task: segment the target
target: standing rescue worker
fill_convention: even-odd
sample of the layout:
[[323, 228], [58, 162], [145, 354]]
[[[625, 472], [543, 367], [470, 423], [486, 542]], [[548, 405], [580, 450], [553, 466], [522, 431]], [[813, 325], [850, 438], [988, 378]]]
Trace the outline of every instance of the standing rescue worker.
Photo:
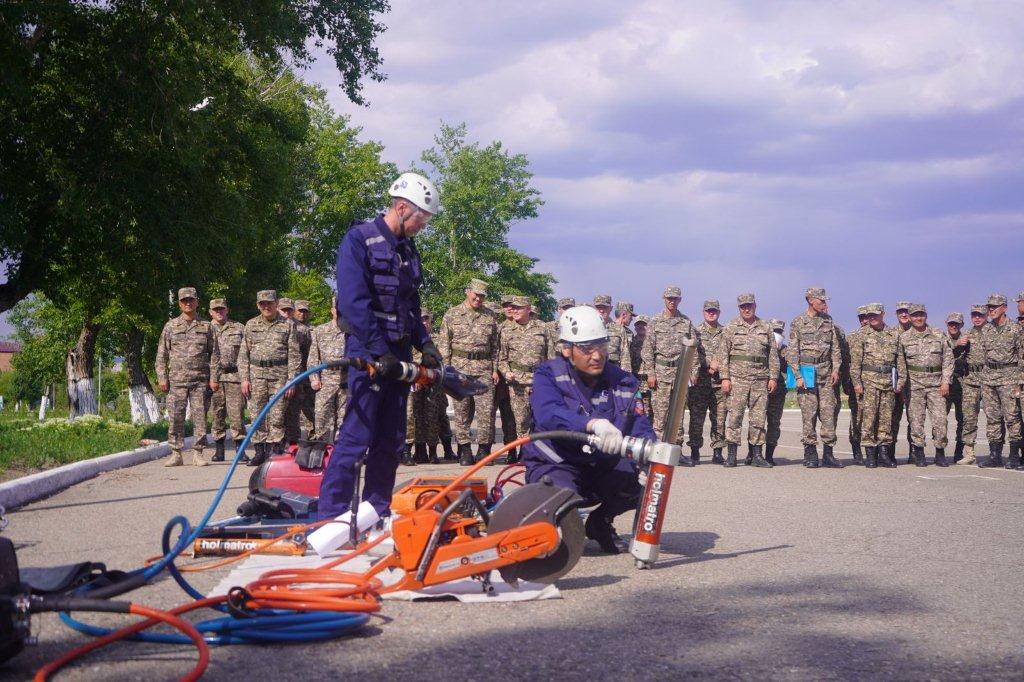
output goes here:
[[156, 362], [156, 371], [160, 390], [167, 393], [167, 409], [169, 421], [168, 438], [172, 453], [163, 466], [179, 466], [183, 464], [181, 452], [184, 445], [184, 428], [186, 405], [190, 406], [193, 423], [193, 465], [204, 466], [208, 464], [202, 455], [206, 436], [206, 418], [209, 390], [216, 392], [219, 388], [220, 358], [216, 335], [210, 323], [197, 318], [198, 303], [196, 290], [190, 286], [178, 290], [178, 301], [181, 314], [165, 324], [158, 343]]
[[601, 503], [588, 516], [585, 527], [587, 537], [596, 540], [604, 552], [616, 554], [624, 549], [612, 523], [615, 516], [636, 508], [641, 492], [636, 462], [610, 453], [619, 450], [624, 435], [653, 439], [655, 435], [641, 402], [636, 399], [638, 381], [632, 374], [608, 363], [608, 331], [599, 313], [593, 308], [581, 306], [567, 309], [560, 318], [560, 339], [566, 354], [539, 365], [534, 375], [533, 391], [530, 399], [536, 431], [565, 430], [594, 433], [602, 442], [596, 451], [585, 452], [581, 443], [536, 441], [523, 446], [527, 482], [537, 482], [548, 476], [555, 485], [574, 491], [586, 499], [597, 498]]
[[[245, 437], [244, 412], [244, 401], [241, 390], [237, 364], [237, 358], [243, 339], [244, 327], [241, 323], [229, 319], [229, 313], [226, 300], [221, 298], [211, 300], [209, 307], [214, 332], [217, 336], [220, 353], [220, 370], [219, 389], [212, 392], [210, 407], [212, 414], [212, 433], [216, 449], [211, 461], [225, 461], [226, 423], [229, 423], [233, 434], [236, 451]], [[240, 461], [244, 463], [249, 459], [243, 455]]]
[[319, 499], [319, 518], [333, 518], [348, 510], [353, 494], [357, 461], [365, 460], [365, 481], [361, 499], [370, 502], [381, 517], [390, 516], [390, 504], [397, 469], [405, 440], [408, 385], [396, 381], [401, 372], [400, 361], [411, 361], [413, 346], [422, 351], [424, 366], [439, 367], [442, 360], [422, 321], [419, 288], [422, 283], [421, 260], [412, 239], [439, 209], [439, 195], [430, 180], [415, 173], [403, 173], [388, 189], [392, 200], [389, 210], [370, 222], [354, 222], [339, 247], [337, 263], [337, 312], [349, 327], [345, 356], [379, 362], [381, 371], [374, 373], [348, 368], [348, 403], [329, 464], [324, 472]]

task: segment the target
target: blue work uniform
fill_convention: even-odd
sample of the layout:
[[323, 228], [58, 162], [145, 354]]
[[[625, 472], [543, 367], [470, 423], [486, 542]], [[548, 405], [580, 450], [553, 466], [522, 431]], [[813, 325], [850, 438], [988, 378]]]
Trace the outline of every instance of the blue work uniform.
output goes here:
[[[337, 304], [339, 317], [347, 322], [345, 356], [374, 360], [389, 352], [404, 361], [411, 361], [413, 345], [419, 350], [431, 339], [421, 319], [421, 304], [418, 289], [422, 282], [420, 258], [412, 239], [395, 237], [381, 215], [373, 221], [353, 223], [339, 247], [337, 261]], [[348, 373], [348, 403], [332, 454], [321, 484], [318, 512], [321, 519], [335, 517], [349, 509], [355, 485], [355, 468], [358, 460], [365, 457], [363, 499], [370, 502], [381, 516], [388, 515], [397, 469], [406, 436], [406, 403], [409, 391], [408, 384], [389, 380], [371, 379], [367, 372], [352, 369]]]
[[[638, 381], [633, 375], [608, 362], [595, 385], [592, 389], [583, 384], [573, 364], [564, 358], [556, 358], [540, 365], [535, 371], [532, 395], [530, 399], [534, 417], [534, 432], [557, 430], [585, 432], [588, 421], [604, 418], [610, 421], [626, 435], [656, 440], [656, 436], [640, 401], [637, 397]], [[594, 512], [610, 520], [617, 515], [636, 507], [642, 490], [637, 479], [638, 471], [635, 461], [599, 451], [585, 452], [582, 444], [571, 442], [537, 441], [524, 445], [523, 454], [527, 482], [536, 482], [548, 475], [555, 485], [575, 491], [585, 499], [601, 504]]]

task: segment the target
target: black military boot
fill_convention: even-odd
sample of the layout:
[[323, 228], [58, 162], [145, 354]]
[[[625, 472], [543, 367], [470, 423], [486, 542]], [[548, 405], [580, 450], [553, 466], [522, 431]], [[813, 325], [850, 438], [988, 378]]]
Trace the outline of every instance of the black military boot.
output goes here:
[[864, 464], [864, 458], [862, 454], [862, 450], [859, 442], [856, 443], [852, 442], [851, 443], [853, 458], [853, 465], [860, 465]]
[[428, 446], [427, 457], [427, 462], [431, 464], [440, 464], [441, 462], [438, 456], [437, 452], [438, 444], [434, 443]]
[[815, 444], [804, 444], [804, 460], [803, 465], [808, 468], [819, 468], [819, 463], [817, 450]]
[[505, 460], [505, 465], [514, 464], [520, 462], [520, 452], [518, 448], [512, 448], [506, 453]]
[[260, 466], [267, 458], [267, 444], [263, 443], [255, 443], [253, 446], [255, 452], [253, 457], [247, 462], [248, 466], [255, 467]]
[[944, 448], [936, 448], [935, 452], [934, 465], [941, 467], [948, 467], [949, 465], [948, 461], [946, 460]]
[[221, 462], [225, 461], [225, 448], [224, 444], [225, 438], [221, 437], [220, 439], [215, 440], [215, 452], [211, 459], [212, 462]]
[[426, 443], [414, 443], [414, 456], [413, 458], [416, 464], [427, 464], [428, 462]]
[[765, 460], [770, 464], [774, 466], [774, 454], [777, 444], [773, 443], [765, 445]]
[[444, 454], [443, 458], [445, 462], [446, 461], [458, 461], [459, 457], [458, 457], [453, 449], [451, 441], [447, 439], [442, 441], [442, 446]]
[[[595, 540], [603, 551], [609, 554], [619, 554], [623, 549], [619, 546], [620, 540], [610, 520], [595, 511], [589, 514], [585, 523], [585, 534], [587, 538]], [[575, 513], [573, 510], [568, 513]]]
[[[492, 443], [482, 443], [478, 445], [476, 456], [477, 461], [491, 453]], [[487, 466], [492, 466], [496, 464], [496, 460], [492, 460]]]
[[982, 468], [1000, 468], [1004, 466], [1002, 455], [1002, 443], [990, 443], [990, 454], [986, 461], [978, 466]]
[[722, 456], [722, 448], [715, 448], [713, 451], [712, 464], [724, 464], [725, 462]]
[[964, 444], [962, 443], [956, 443], [953, 458], [953, 463], [955, 464], [962, 460], [963, 456]]
[[405, 466], [415, 466], [417, 463], [414, 458], [412, 450], [413, 445], [410, 443], [405, 443], [401, 459], [401, 464]]
[[[234, 452], [236, 452], [240, 449], [244, 439], [240, 438], [234, 441]], [[248, 464], [250, 460], [248, 456], [243, 453], [239, 459], [239, 464]]]
[[744, 466], [749, 466], [752, 464], [753, 456], [753, 446], [748, 444], [748, 449], [747, 454], [744, 461]]
[[1018, 441], [1011, 441], [1009, 447], [1009, 456], [1005, 466], [1006, 469], [1017, 469], [1021, 468], [1021, 443]]
[[888, 468], [896, 468], [896, 460], [891, 454], [891, 446], [887, 445], [879, 445], [877, 448], [877, 463], [879, 467]]
[[762, 455], [763, 446], [759, 445], [750, 445], [751, 455], [751, 465], [755, 467], [764, 468], [772, 468], [774, 465], [766, 460]]
[[864, 466], [867, 468], [877, 468], [878, 464], [878, 448], [871, 446], [865, 446], [864, 451], [865, 459]]
[[927, 465], [923, 446], [911, 446], [911, 455], [914, 465], [918, 467], [926, 467]]
[[835, 459], [833, 452], [833, 446], [825, 444], [827, 445], [823, 445], [822, 467], [841, 469], [843, 466], [839, 461]]
[[691, 446], [691, 451], [690, 460], [694, 466], [699, 463], [700, 455], [700, 446]]
[[737, 454], [738, 444], [727, 444], [727, 457], [725, 463], [726, 467], [737, 467]]
[[467, 443], [460, 443], [458, 446], [459, 462], [461, 466], [472, 466], [475, 462], [472, 452], [471, 444]]
[[280, 441], [273, 443], [271, 453], [269, 454], [276, 455], [283, 455], [285, 451], [284, 441]]

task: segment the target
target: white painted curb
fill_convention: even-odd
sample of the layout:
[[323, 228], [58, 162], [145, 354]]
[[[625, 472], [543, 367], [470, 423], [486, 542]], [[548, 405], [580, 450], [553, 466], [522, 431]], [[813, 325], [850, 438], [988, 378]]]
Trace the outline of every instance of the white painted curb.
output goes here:
[[[69, 487], [105, 472], [147, 462], [170, 455], [170, 447], [166, 441], [158, 444], [72, 463], [67, 465], [22, 477], [0, 484], [0, 505], [8, 511], [49, 496]], [[189, 437], [185, 442], [184, 450], [189, 448], [193, 439]]]

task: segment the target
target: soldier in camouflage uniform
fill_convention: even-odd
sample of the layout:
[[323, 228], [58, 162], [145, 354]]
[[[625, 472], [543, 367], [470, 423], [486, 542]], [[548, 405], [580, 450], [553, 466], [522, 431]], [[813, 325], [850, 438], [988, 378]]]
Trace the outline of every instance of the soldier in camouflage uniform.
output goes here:
[[703, 304], [703, 321], [698, 329], [703, 360], [698, 369], [696, 382], [688, 394], [688, 407], [690, 415], [689, 445], [691, 450], [690, 462], [695, 465], [699, 462], [699, 453], [703, 443], [703, 433], [705, 417], [710, 417], [710, 438], [713, 454], [712, 463], [723, 464], [722, 450], [725, 446], [725, 433], [728, 396], [722, 391], [722, 378], [714, 360], [723, 341], [723, 327], [719, 324], [720, 306], [718, 300], [706, 300]]
[[988, 309], [986, 303], [972, 305], [970, 317], [973, 326], [957, 339], [954, 351], [960, 348], [965, 349], [961, 366], [960, 386], [962, 394], [961, 401], [964, 419], [962, 438], [964, 445], [963, 457], [959, 463], [965, 465], [976, 464], [975, 446], [982, 403], [983, 384], [986, 360], [982, 334], [988, 323]]
[[[474, 278], [466, 290], [466, 300], [446, 312], [442, 320], [437, 346], [447, 364], [468, 375], [491, 385], [496, 385], [501, 377], [497, 371], [498, 329], [494, 315], [483, 306], [487, 293], [487, 283]], [[456, 401], [454, 430], [461, 464], [469, 467], [475, 462], [470, 445], [471, 437], [470, 427], [475, 413], [478, 417], [477, 457], [488, 454], [494, 441], [494, 391], [490, 390], [481, 395]]]
[[953, 373], [953, 360], [952, 349], [942, 333], [927, 325], [927, 313], [925, 304], [912, 304], [909, 309], [912, 325], [911, 329], [901, 334], [897, 353], [898, 391], [909, 382], [911, 388], [908, 412], [910, 417], [914, 464], [920, 467], [926, 466], [924, 447], [925, 443], [925, 416], [931, 422], [933, 443], [935, 448], [935, 465], [943, 467], [948, 466], [944, 450], [947, 443], [947, 423], [945, 401], [948, 396]]
[[[503, 444], [507, 444], [517, 439], [518, 435], [516, 425], [517, 421], [512, 406], [512, 402], [508, 383], [499, 371], [499, 380], [495, 387], [495, 398], [493, 402], [492, 414], [491, 418], [494, 422], [495, 413], [500, 414], [501, 420]], [[507, 294], [501, 296], [501, 305], [500, 312], [496, 313], [495, 317], [500, 339], [500, 334], [502, 329], [513, 324], [513, 308], [512, 301], [515, 295]], [[513, 461], [517, 458], [514, 450], [509, 452], [506, 461]]]
[[[892, 423], [892, 456], [896, 457], [896, 447], [901, 420], [906, 411], [905, 407], [909, 402], [909, 393], [912, 388], [908, 385], [904, 388], [904, 392], [897, 395], [894, 404], [894, 411]], [[911, 328], [909, 311], [910, 301], [899, 301], [896, 305], [895, 313], [898, 325], [895, 329], [899, 335]], [[908, 448], [912, 448], [911, 431], [909, 420], [909, 415], [907, 415], [906, 435]], [[907, 464], [913, 463], [912, 456], [908, 454]]]
[[[314, 416], [311, 440], [333, 443], [337, 435], [337, 430], [343, 420], [347, 396], [347, 368], [332, 368], [309, 375], [310, 389], [314, 394]], [[331, 320], [312, 329], [310, 348], [307, 361], [310, 368], [324, 363], [345, 358], [345, 334], [338, 322], [336, 300], [332, 300], [331, 311]]]
[[[530, 300], [524, 296], [515, 296], [512, 301], [513, 311], [513, 322], [503, 327], [500, 332], [498, 369], [508, 383], [517, 432], [525, 435], [533, 428], [533, 418], [530, 403], [534, 371], [538, 365], [555, 356], [545, 324], [530, 317], [531, 307]], [[515, 455], [509, 452], [509, 463], [516, 461]]]
[[[211, 461], [225, 461], [226, 422], [230, 423], [234, 439], [236, 452], [244, 439], [245, 432], [244, 415], [244, 400], [242, 396], [237, 366], [237, 358], [244, 332], [244, 326], [240, 323], [229, 319], [229, 313], [225, 298], [212, 299], [209, 306], [214, 332], [217, 336], [220, 353], [220, 371], [219, 390], [213, 391], [210, 402], [210, 411], [212, 415], [212, 433], [216, 449]], [[243, 455], [240, 461], [247, 462], [248, 458]]]
[[[697, 341], [697, 356], [691, 375], [691, 381], [695, 381], [698, 368], [705, 362], [699, 343], [699, 334], [689, 318], [678, 311], [682, 290], [676, 286], [668, 286], [663, 295], [665, 309], [649, 323], [646, 337], [641, 352], [641, 374], [647, 374], [647, 384], [652, 390], [653, 423], [656, 433], [660, 439], [676, 374], [676, 364], [682, 352], [685, 340]], [[683, 445], [684, 431], [681, 426], [676, 444]]]
[[769, 393], [767, 406], [766, 429], [765, 460], [774, 465], [774, 454], [781, 435], [781, 420], [784, 412], [787, 393], [786, 376], [788, 365], [785, 351], [786, 343], [784, 334], [785, 324], [781, 319], [772, 319], [770, 323], [778, 346], [779, 372], [775, 390]]
[[1021, 387], [1024, 382], [1024, 334], [1021, 330], [1021, 325], [1011, 322], [1006, 314], [1007, 304], [1006, 297], [1001, 294], [991, 294], [987, 304], [990, 322], [983, 330], [982, 335], [986, 366], [984, 374], [984, 401], [987, 418], [987, 434], [990, 445], [990, 457], [982, 466], [990, 468], [1002, 466], [1003, 426], [1010, 443], [1010, 453], [1005, 468], [1021, 468], [1021, 449], [1022, 427], [1020, 407]]
[[950, 386], [949, 394], [946, 399], [946, 415], [953, 408], [956, 423], [955, 440], [955, 447], [953, 459], [954, 464], [958, 463], [963, 457], [964, 443], [963, 439], [964, 421], [962, 379], [967, 373], [967, 344], [960, 344], [960, 340], [967, 338], [961, 333], [964, 322], [963, 314], [956, 312], [952, 312], [947, 315], [945, 338], [953, 353], [954, 370]]
[[[639, 381], [639, 390], [641, 394], [641, 398], [647, 415], [654, 415], [651, 403], [652, 392], [647, 382], [648, 376], [641, 371], [642, 361], [642, 349], [646, 336], [649, 319], [646, 315], [639, 315], [634, 322], [635, 332], [630, 345], [631, 367], [632, 371]], [[555, 351], [558, 352], [558, 346]]]
[[776, 389], [779, 370], [778, 350], [771, 325], [756, 316], [756, 299], [753, 293], [743, 293], [736, 298], [741, 316], [729, 322], [722, 332], [722, 340], [718, 346], [713, 365], [722, 380], [721, 391], [728, 396], [726, 439], [728, 451], [725, 467], [735, 467], [743, 420], [744, 412], [749, 411], [747, 439], [751, 454], [750, 463], [756, 467], [773, 467], [763, 457], [762, 452], [765, 441], [765, 430], [768, 395]]
[[[807, 311], [794, 319], [791, 324], [788, 348], [788, 361], [795, 374], [803, 425], [804, 467], [818, 468], [816, 421], [820, 420], [823, 449], [821, 465], [832, 468], [843, 468], [834, 456], [833, 449], [836, 439], [836, 395], [835, 388], [839, 382], [839, 370], [841, 362], [841, 350], [834, 323], [827, 313], [827, 294], [822, 287], [810, 287], [805, 294], [808, 305]], [[799, 370], [802, 365], [815, 367], [815, 387], [807, 387]]]
[[561, 355], [561, 344], [559, 338], [559, 330], [558, 321], [562, 313], [570, 308], [575, 307], [576, 303], [574, 297], [564, 297], [559, 299], [558, 298], [555, 319], [546, 323], [550, 339], [556, 355]]
[[609, 333], [608, 354], [608, 361], [617, 367], [628, 363], [630, 332], [610, 317], [612, 309], [612, 300], [610, 295], [601, 294], [594, 297], [593, 302], [595, 308], [600, 314]]
[[[840, 342], [841, 350], [840, 383], [843, 392], [847, 397], [850, 414], [850, 420], [848, 433], [853, 456], [853, 463], [857, 465], [863, 464], [863, 457], [860, 443], [858, 401], [856, 393], [853, 388], [849, 367], [850, 361], [850, 340], [867, 326], [867, 316], [865, 312], [865, 306], [859, 306], [857, 311], [859, 327], [848, 335], [836, 324], [836, 328]], [[838, 416], [841, 405], [841, 398], [838, 392], [839, 386], [837, 386], [836, 418], [838, 423]]]
[[630, 327], [635, 316], [633, 304], [629, 302], [620, 301], [615, 305], [616, 323], [624, 330], [626, 337], [626, 347], [620, 360], [620, 367], [628, 371], [632, 372], [632, 362], [630, 351], [632, 347], [635, 334]]
[[897, 467], [891, 444], [895, 396], [893, 382], [893, 371], [896, 366], [899, 337], [899, 331], [885, 325], [883, 304], [874, 303], [864, 306], [869, 325], [850, 340], [850, 364], [851, 380], [859, 403], [859, 439], [865, 450], [865, 466], [869, 468], [880, 466], [891, 468]]
[[[299, 342], [293, 326], [277, 309], [277, 294], [275, 290], [263, 290], [257, 293], [257, 304], [261, 314], [245, 323], [243, 339], [238, 358], [238, 367], [242, 393], [249, 399], [250, 412], [255, 419], [270, 400], [286, 383], [298, 375], [301, 361]], [[288, 402], [294, 395], [294, 386], [273, 406], [262, 423], [258, 425], [252, 439], [257, 454], [249, 462], [250, 466], [258, 466], [272, 454], [280, 451], [284, 434], [284, 419]]]
[[[312, 425], [313, 415], [312, 395], [307, 379], [294, 386], [295, 393], [288, 403], [285, 415], [285, 440], [289, 442], [298, 442], [301, 437], [302, 420], [304, 416]], [[309, 306], [308, 301], [300, 300], [293, 302], [289, 299], [281, 299], [288, 306], [295, 306], [286, 308], [288, 312], [287, 316], [294, 328], [300, 351], [300, 372], [305, 371], [312, 339], [312, 331], [310, 325], [306, 321], [309, 315]]]
[[206, 434], [206, 416], [209, 391], [219, 391], [220, 357], [216, 334], [209, 322], [199, 320], [196, 315], [198, 304], [196, 289], [184, 286], [178, 292], [180, 315], [167, 322], [162, 330], [157, 348], [156, 371], [160, 390], [167, 393], [167, 409], [169, 422], [168, 437], [171, 453], [164, 466], [180, 466], [183, 462], [181, 452], [184, 445], [184, 427], [186, 406], [190, 406], [193, 423], [193, 465], [204, 466], [208, 464], [202, 456]]

